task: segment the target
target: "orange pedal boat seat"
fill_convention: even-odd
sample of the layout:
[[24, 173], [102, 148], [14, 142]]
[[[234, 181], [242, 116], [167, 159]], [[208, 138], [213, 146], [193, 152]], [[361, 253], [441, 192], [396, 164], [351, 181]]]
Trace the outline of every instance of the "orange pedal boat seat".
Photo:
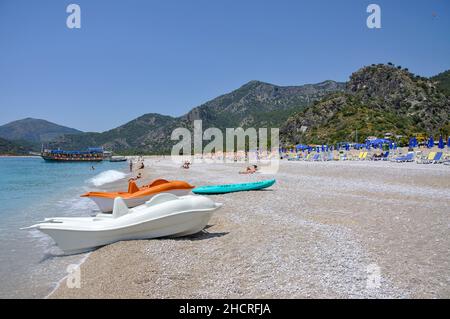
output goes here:
[[178, 181], [176, 180], [170, 181], [163, 179], [156, 179], [150, 183], [139, 188], [134, 181], [130, 181], [128, 185], [128, 192], [89, 192], [80, 196], [83, 197], [87, 197], [91, 199], [95, 202], [102, 212], [111, 212], [113, 207], [114, 199], [117, 197], [121, 197], [125, 202], [129, 208], [143, 204], [156, 194], [163, 193], [171, 193], [180, 196], [187, 195], [195, 187], [184, 181]]

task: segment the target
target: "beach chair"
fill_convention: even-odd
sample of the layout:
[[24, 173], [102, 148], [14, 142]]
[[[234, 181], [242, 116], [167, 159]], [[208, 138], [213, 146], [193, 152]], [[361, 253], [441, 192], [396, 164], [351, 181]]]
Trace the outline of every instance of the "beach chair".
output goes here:
[[410, 162], [414, 161], [414, 152], [409, 152], [406, 156], [402, 156], [395, 158], [395, 162]]
[[433, 164], [442, 163], [443, 161], [442, 156], [443, 158], [443, 152], [437, 152], [432, 162]]
[[361, 156], [360, 160], [366, 160], [367, 158], [368, 152], [363, 152], [362, 156]]
[[426, 156], [424, 155], [420, 157], [417, 161], [418, 164], [427, 164], [432, 163], [436, 155], [436, 152], [431, 152]]
[[320, 159], [320, 154], [318, 153], [316, 153], [311, 160], [314, 161], [319, 161]]
[[360, 152], [358, 156], [358, 159], [361, 160], [364, 154], [364, 152]]
[[384, 160], [384, 153], [379, 154], [381, 155], [374, 154], [372, 155], [371, 160], [378, 161], [382, 160], [383, 158]]
[[390, 152], [388, 151], [386, 151], [383, 156], [382, 160], [385, 161], [387, 161], [389, 157]]

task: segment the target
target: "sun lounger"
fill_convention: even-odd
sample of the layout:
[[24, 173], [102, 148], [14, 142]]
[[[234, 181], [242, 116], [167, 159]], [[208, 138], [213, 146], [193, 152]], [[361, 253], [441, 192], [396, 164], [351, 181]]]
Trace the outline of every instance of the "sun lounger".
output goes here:
[[394, 162], [410, 162], [414, 161], [414, 152], [409, 152], [406, 156], [402, 156], [395, 158]]
[[379, 155], [373, 154], [373, 155], [371, 159], [375, 161], [383, 160], [387, 159], [387, 158], [389, 154], [389, 152], [384, 152], [386, 153], [382, 153]]
[[443, 152], [437, 152], [432, 162], [433, 164], [442, 163], [443, 161], [442, 156], [443, 158]]
[[427, 164], [431, 163], [434, 159], [436, 155], [436, 152], [430, 152], [429, 154], [425, 156], [425, 155], [418, 159], [417, 162], [419, 164]]
[[363, 152], [362, 157], [361, 156], [360, 160], [366, 160], [367, 158], [368, 152]]

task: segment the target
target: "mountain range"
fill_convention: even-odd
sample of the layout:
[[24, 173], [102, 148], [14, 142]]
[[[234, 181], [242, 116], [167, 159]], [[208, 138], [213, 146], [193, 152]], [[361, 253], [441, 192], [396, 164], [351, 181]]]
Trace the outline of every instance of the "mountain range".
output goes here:
[[258, 81], [251, 81], [236, 90], [218, 97], [193, 109], [185, 115], [178, 117], [173, 117], [152, 113], [146, 114], [117, 128], [101, 133], [68, 134], [58, 138], [51, 144], [55, 147], [70, 148], [83, 148], [93, 145], [101, 145], [116, 152], [124, 154], [137, 153], [150, 154], [169, 153], [174, 142], [170, 140], [171, 132], [178, 127], [192, 128], [193, 120], [203, 119], [203, 129], [214, 127], [221, 129], [228, 127], [279, 127], [289, 116], [326, 96], [331, 93], [343, 91], [346, 84], [332, 81], [326, 81], [321, 83], [298, 86], [279, 86]]
[[388, 132], [403, 136], [401, 143], [406, 143], [409, 137], [418, 133], [446, 136], [450, 134], [450, 99], [444, 89], [446, 83], [414, 75], [406, 69], [389, 64], [382, 64], [365, 67], [352, 74], [345, 90], [327, 97], [290, 117], [280, 130], [280, 135], [285, 143], [295, 144], [300, 143], [335, 143], [341, 141], [351, 141], [364, 142], [368, 136], [380, 136]]
[[24, 141], [20, 142], [15, 142], [4, 139], [0, 137], [0, 154], [5, 155], [27, 155], [30, 151], [35, 150], [34, 145], [30, 143]]
[[17, 141], [25, 141], [35, 143], [45, 143], [53, 140], [57, 137], [66, 134], [78, 134], [83, 132], [72, 128], [62, 126], [42, 119], [26, 118], [20, 120], [14, 121], [1, 126], [0, 127], [0, 137], [8, 140]]
[[[431, 78], [416, 76], [407, 69], [388, 63], [364, 67], [352, 74], [348, 82], [344, 83], [330, 81], [299, 86], [280, 86], [258, 81], [251, 81], [237, 89], [194, 108], [185, 115], [175, 117], [153, 113], [145, 114], [119, 127], [100, 133], [85, 133], [49, 122], [30, 118], [9, 123], [0, 127], [0, 137], [13, 142], [8, 146], [16, 150], [23, 150], [44, 142], [51, 147], [59, 147], [67, 149], [81, 149], [91, 146], [102, 146], [121, 154], [146, 154], [169, 153], [174, 142], [170, 140], [171, 132], [178, 127], [192, 128], [193, 120], [203, 119], [203, 129], [214, 127], [221, 129], [228, 127], [280, 127], [280, 136], [284, 144], [309, 143], [332, 143], [345, 140], [362, 142], [366, 137], [391, 132], [396, 135], [402, 135], [406, 138], [415, 133], [440, 134], [446, 135], [450, 134], [449, 116], [450, 112], [450, 70]], [[2, 140], [3, 150], [8, 147]]]

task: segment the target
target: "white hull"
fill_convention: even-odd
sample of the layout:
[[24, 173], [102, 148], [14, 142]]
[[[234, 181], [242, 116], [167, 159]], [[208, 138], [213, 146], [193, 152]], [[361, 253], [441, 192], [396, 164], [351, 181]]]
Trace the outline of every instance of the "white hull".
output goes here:
[[171, 216], [162, 218], [155, 221], [150, 221], [124, 229], [120, 229], [100, 231], [72, 230], [43, 228], [39, 230], [50, 236], [61, 249], [67, 254], [74, 254], [88, 251], [101, 246], [124, 240], [130, 240], [149, 239], [163, 237], [176, 237], [185, 236], [199, 232], [206, 226], [213, 213], [212, 212], [202, 213], [195, 212], [178, 216]]
[[73, 254], [91, 250], [97, 247], [123, 240], [134, 240], [164, 237], [176, 237], [189, 235], [201, 231], [207, 224], [213, 213], [220, 205], [203, 196], [189, 196], [179, 197], [169, 194], [159, 194], [146, 204], [129, 210], [121, 198], [116, 197], [113, 214], [109, 215], [100, 214], [96, 217], [52, 218], [47, 219], [42, 223], [29, 227], [37, 229], [53, 238], [57, 245], [67, 254]]
[[[108, 213], [112, 212], [114, 203], [114, 198], [96, 197], [91, 196], [90, 199], [94, 201], [99, 208], [103, 213]], [[161, 194], [160, 192], [156, 194], [152, 194], [145, 196], [137, 198], [129, 199], [122, 199], [126, 202], [127, 207], [132, 208], [143, 204], [149, 200], [156, 195]], [[189, 194], [191, 190], [189, 189], [181, 189], [177, 190], [173, 190], [166, 192], [162, 193], [169, 193], [173, 194], [177, 196], [183, 196]]]

